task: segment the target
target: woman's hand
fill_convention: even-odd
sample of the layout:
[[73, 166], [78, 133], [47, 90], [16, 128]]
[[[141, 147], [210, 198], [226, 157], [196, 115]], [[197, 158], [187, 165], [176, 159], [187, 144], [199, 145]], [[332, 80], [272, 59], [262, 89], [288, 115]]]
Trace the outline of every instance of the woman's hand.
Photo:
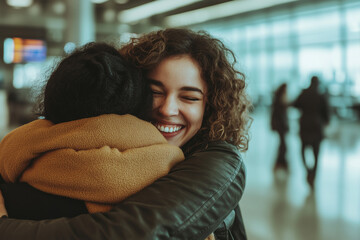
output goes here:
[[3, 215], [7, 216], [7, 212], [6, 210], [4, 201], [1, 191], [0, 192], [0, 217], [5, 216]]

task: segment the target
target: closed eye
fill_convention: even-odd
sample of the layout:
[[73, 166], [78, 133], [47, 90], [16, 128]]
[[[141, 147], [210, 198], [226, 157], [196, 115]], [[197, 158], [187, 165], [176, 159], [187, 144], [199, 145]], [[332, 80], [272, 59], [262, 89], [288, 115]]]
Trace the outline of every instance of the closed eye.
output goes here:
[[202, 100], [196, 97], [183, 97], [183, 99], [190, 101], [199, 101]]
[[151, 90], [152, 94], [155, 95], [159, 95], [164, 94], [160, 91], [154, 90]]

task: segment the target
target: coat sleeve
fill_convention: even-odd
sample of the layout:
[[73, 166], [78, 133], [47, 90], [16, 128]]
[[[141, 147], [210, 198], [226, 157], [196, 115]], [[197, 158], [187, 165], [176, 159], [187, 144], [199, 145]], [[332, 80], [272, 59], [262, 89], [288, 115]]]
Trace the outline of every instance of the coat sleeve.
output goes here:
[[84, 201], [69, 198], [57, 195], [49, 194], [36, 189], [25, 183], [5, 183], [0, 185], [0, 189], [4, 199], [6, 209], [10, 218], [25, 219], [37, 220], [58, 218], [61, 217], [74, 217], [83, 213], [88, 213], [86, 206]]
[[234, 146], [224, 143], [214, 143], [205, 151], [194, 154], [189, 158], [175, 166], [168, 175], [159, 179], [151, 185], [120, 203], [110, 211], [103, 213], [85, 214], [72, 218], [61, 218], [53, 220], [34, 221], [11, 219], [0, 219], [0, 236], [5, 239], [55, 239], [79, 240], [84, 239], [93, 240], [106, 239], [136, 239], [140, 240], [151, 239], [203, 239], [215, 230], [226, 217], [238, 204], [243, 192], [245, 184], [245, 167], [240, 155]]

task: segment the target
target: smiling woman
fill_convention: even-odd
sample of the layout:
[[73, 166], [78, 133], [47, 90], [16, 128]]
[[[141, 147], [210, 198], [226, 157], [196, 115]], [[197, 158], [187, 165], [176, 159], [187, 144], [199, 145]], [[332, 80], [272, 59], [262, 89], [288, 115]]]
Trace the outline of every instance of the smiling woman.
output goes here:
[[[116, 205], [111, 211], [93, 214], [84, 214], [70, 219], [64, 218], [53, 221], [29, 222], [22, 220], [0, 219], [0, 235], [7, 239], [86, 239], [90, 240], [105, 239], [204, 239], [213, 232], [217, 239], [247, 239], [240, 210], [238, 205], [245, 187], [245, 167], [239, 150], [247, 150], [249, 119], [248, 112], [250, 105], [245, 90], [245, 76], [233, 68], [234, 55], [223, 43], [204, 32], [195, 32], [184, 29], [168, 29], [146, 34], [131, 41], [120, 49], [121, 55], [130, 63], [137, 67], [140, 72], [149, 79], [153, 95], [152, 122], [172, 145], [180, 146], [184, 152], [186, 159], [173, 167], [168, 175], [163, 177]], [[31, 204], [21, 206], [31, 208]], [[47, 206], [52, 205], [47, 201]]]
[[153, 103], [152, 120], [154, 124], [168, 141], [171, 145], [182, 146], [192, 138], [197, 133], [201, 126], [205, 109], [207, 86], [201, 75], [201, 70], [198, 64], [188, 55], [179, 55], [181, 56], [170, 57], [161, 61], [159, 65], [147, 75], [150, 80], [150, 84], [153, 94]]
[[[130, 62], [137, 66], [151, 80], [152, 89], [155, 93], [153, 115], [156, 121], [163, 118], [156, 108], [158, 89], [165, 96], [161, 96], [162, 102], [159, 106], [176, 103], [180, 106], [185, 103], [186, 98], [190, 102], [187, 106], [182, 117], [193, 115], [200, 117], [201, 125], [197, 132], [185, 141], [179, 142], [186, 153], [200, 146], [206, 146], [209, 141], [225, 141], [232, 144], [242, 150], [247, 150], [248, 142], [247, 132], [249, 125], [248, 109], [251, 105], [245, 90], [245, 75], [234, 68], [236, 59], [232, 51], [225, 46], [222, 42], [203, 31], [195, 32], [185, 29], [168, 29], [150, 33], [134, 39], [120, 49], [121, 54]], [[184, 95], [186, 93], [200, 91], [204, 94], [200, 98]], [[197, 120], [188, 118], [186, 124], [198, 124]], [[195, 86], [196, 91], [183, 91], [193, 89]], [[198, 109], [192, 107], [192, 103], [196, 105]], [[186, 131], [192, 131], [192, 125]], [[178, 95], [173, 94], [177, 88]], [[199, 98], [199, 101], [191, 101]], [[173, 100], [176, 96], [177, 101]]]

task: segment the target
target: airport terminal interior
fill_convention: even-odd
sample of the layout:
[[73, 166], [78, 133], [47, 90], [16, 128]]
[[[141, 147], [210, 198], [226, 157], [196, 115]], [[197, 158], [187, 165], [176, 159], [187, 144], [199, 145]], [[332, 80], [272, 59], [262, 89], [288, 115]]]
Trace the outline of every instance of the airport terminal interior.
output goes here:
[[[249, 240], [353, 240], [360, 239], [360, 1], [356, 0], [126, 0], [0, 0], [0, 139], [13, 129], [37, 118], [33, 109], [39, 89], [56, 62], [76, 47], [91, 41], [104, 41], [120, 45], [130, 39], [144, 33], [170, 27], [183, 27], [195, 30], [204, 30], [223, 41], [234, 53], [237, 59], [236, 68], [246, 76], [247, 90], [253, 104], [249, 149], [243, 155], [247, 170], [246, 188], [240, 204]], [[313, 185], [309, 184], [302, 159], [299, 129], [300, 111], [291, 105], [303, 90], [308, 87], [313, 76], [317, 76], [320, 81], [320, 92], [325, 96], [329, 106], [329, 121], [325, 128], [325, 136], [320, 146], [317, 175]], [[274, 94], [280, 85], [287, 84], [287, 94], [289, 130], [285, 136], [287, 168], [275, 168], [280, 139], [271, 126], [271, 112]], [[314, 161], [312, 153], [307, 149], [304, 153], [311, 165]]]

